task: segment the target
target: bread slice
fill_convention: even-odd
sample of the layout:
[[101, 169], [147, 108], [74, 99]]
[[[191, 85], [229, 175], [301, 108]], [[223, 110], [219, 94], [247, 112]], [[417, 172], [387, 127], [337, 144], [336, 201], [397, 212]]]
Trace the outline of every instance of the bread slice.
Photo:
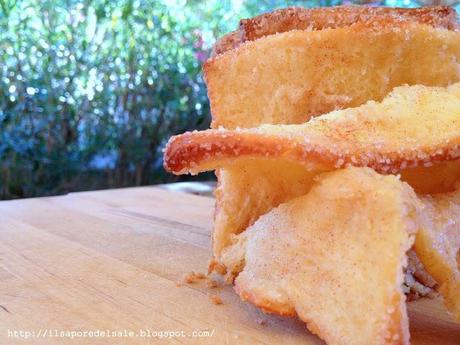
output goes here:
[[297, 315], [307, 323], [307, 327], [330, 345], [364, 345], [409, 344], [408, 322], [402, 285], [407, 261], [406, 253], [412, 245], [415, 233], [418, 228], [417, 216], [421, 209], [421, 204], [410, 187], [393, 176], [382, 176], [367, 168], [350, 168], [320, 175], [309, 193], [279, 206], [260, 218], [254, 225], [236, 239], [236, 244], [232, 247], [233, 255], [231, 265], [237, 262], [236, 257], [243, 255], [239, 261], [241, 271], [235, 281], [235, 289], [241, 297], [266, 311], [286, 315]]
[[252, 41], [265, 36], [295, 30], [321, 30], [327, 28], [336, 28], [349, 26], [359, 23], [366, 23], [374, 26], [386, 21], [399, 22], [415, 22], [441, 28], [452, 30], [458, 29], [458, 24], [455, 9], [445, 6], [414, 8], [416, 9], [402, 8], [376, 7], [362, 6], [338, 6], [334, 7], [311, 8], [293, 7], [277, 10], [248, 19], [241, 19], [239, 29], [224, 36], [216, 42], [213, 48], [213, 56], [235, 48], [247, 41]]
[[[257, 128], [232, 130], [221, 129], [187, 133], [171, 138], [166, 148], [165, 155], [165, 167], [174, 173], [198, 172], [228, 165], [230, 160], [258, 158], [281, 159], [304, 164], [308, 170], [341, 168], [347, 165], [368, 166], [382, 173], [399, 173], [407, 168], [422, 167], [431, 167], [437, 163], [460, 159], [460, 82], [448, 87], [406, 86], [396, 88], [381, 102], [370, 101], [359, 107], [334, 111], [298, 125], [263, 125]], [[430, 193], [439, 191], [425, 190]]]
[[280, 124], [303, 123], [313, 116], [325, 113], [335, 109], [358, 106], [369, 100], [379, 101], [395, 87], [404, 84], [420, 84], [430, 86], [445, 86], [460, 80], [460, 33], [419, 24], [400, 23], [396, 25], [369, 26], [358, 24], [351, 27], [314, 31], [296, 30], [266, 37], [246, 43], [235, 49], [207, 61], [204, 66], [204, 71], [213, 118], [212, 123], [213, 128], [222, 126], [228, 129], [254, 127], [265, 123]]
[[460, 177], [460, 82], [446, 88], [418, 86], [396, 88], [382, 103], [369, 102], [359, 107], [332, 112], [300, 125], [265, 125], [255, 129], [233, 130], [210, 130], [183, 134], [172, 138], [166, 147], [165, 156], [165, 168], [175, 174], [199, 172], [219, 168], [220, 183], [216, 194], [217, 202], [213, 240], [214, 255], [218, 262], [223, 248], [228, 245], [232, 235], [243, 231], [261, 216], [280, 204], [309, 191], [314, 176], [321, 172], [345, 167], [349, 165], [371, 167], [381, 173], [398, 173], [420, 193], [435, 193], [452, 191]]
[[460, 190], [450, 193], [423, 197], [422, 200], [425, 205], [423, 213], [426, 223], [421, 228], [417, 234], [414, 249], [424, 266], [427, 272], [437, 281], [439, 285], [438, 289], [443, 298], [447, 308], [453, 315], [456, 320], [460, 323], [460, 209]]

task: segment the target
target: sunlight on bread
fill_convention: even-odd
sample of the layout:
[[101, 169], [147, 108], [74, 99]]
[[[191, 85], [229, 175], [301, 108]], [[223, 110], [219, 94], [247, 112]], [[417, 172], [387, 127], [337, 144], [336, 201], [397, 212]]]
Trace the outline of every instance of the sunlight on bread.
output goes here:
[[174, 173], [194, 173], [219, 168], [219, 184], [216, 194], [217, 203], [213, 244], [215, 258], [218, 262], [222, 250], [229, 242], [231, 234], [242, 232], [260, 216], [279, 204], [308, 191], [313, 177], [320, 172], [337, 169], [349, 165], [371, 167], [382, 173], [401, 173], [403, 180], [407, 181], [419, 193], [439, 193], [453, 190], [460, 176], [460, 132], [460, 83], [446, 88], [416, 86], [397, 88], [380, 103], [370, 102], [360, 107], [337, 111], [316, 118], [302, 125], [265, 125], [255, 129], [237, 130], [210, 130], [183, 134], [172, 138], [165, 151], [165, 167]]
[[235, 289], [242, 298], [269, 312], [285, 315], [297, 315], [307, 323], [307, 327], [331, 345], [349, 344], [360, 345], [409, 344], [408, 322], [404, 294], [402, 290], [403, 272], [407, 264], [406, 252], [411, 248], [418, 225], [417, 216], [422, 206], [412, 189], [393, 176], [381, 176], [370, 169], [358, 168], [348, 168], [319, 176], [310, 192], [281, 205], [262, 217], [241, 236], [234, 249], [243, 254], [244, 267], [235, 280]]
[[460, 35], [455, 11], [447, 7], [408, 9], [362, 7], [358, 6], [314, 9], [288, 8], [241, 21], [239, 28], [216, 42], [212, 57], [203, 65], [212, 115], [212, 129], [185, 133], [171, 138], [165, 149], [164, 168], [175, 174], [198, 173], [215, 169], [218, 180], [213, 237], [213, 256], [208, 270], [223, 276], [243, 299], [270, 313], [300, 317], [311, 331], [331, 345], [363, 345], [410, 344], [406, 301], [440, 295], [455, 320], [460, 321]]
[[211, 107], [213, 127], [223, 126], [228, 129], [254, 127], [265, 123], [278, 124], [302, 123], [315, 116], [341, 108], [356, 107], [370, 100], [379, 101], [395, 87], [405, 84], [420, 84], [430, 86], [445, 86], [460, 80], [460, 33], [409, 22], [398, 26], [388, 25], [375, 28], [357, 24], [351, 27], [313, 31], [295, 30], [265, 37], [244, 44], [237, 48], [208, 60], [203, 67]]
[[410, 86], [398, 87], [381, 102], [370, 101], [359, 107], [336, 111], [320, 116], [300, 125], [265, 125], [252, 129], [230, 130], [222, 129], [190, 132], [170, 138], [165, 153], [165, 167], [170, 171], [177, 174], [188, 172], [195, 173], [224, 166], [234, 159], [247, 158], [265, 158], [284, 159], [303, 164], [312, 171], [317, 166], [330, 169], [344, 167], [350, 165], [371, 167], [380, 173], [397, 173], [407, 168], [424, 167], [431, 167], [437, 162], [451, 161], [460, 158], [460, 82], [446, 88], [419, 86]]
[[314, 8], [292, 7], [277, 10], [247, 19], [241, 19], [239, 29], [224, 36], [216, 42], [213, 51], [214, 56], [235, 48], [247, 41], [253, 41], [262, 37], [293, 30], [320, 30], [328, 28], [338, 28], [350, 26], [356, 24], [379, 25], [384, 22], [392, 22], [394, 24], [411, 21], [439, 28], [454, 30], [458, 29], [458, 24], [455, 9], [446, 6], [415, 8], [401, 8], [354, 6], [339, 6], [335, 7], [324, 7]]

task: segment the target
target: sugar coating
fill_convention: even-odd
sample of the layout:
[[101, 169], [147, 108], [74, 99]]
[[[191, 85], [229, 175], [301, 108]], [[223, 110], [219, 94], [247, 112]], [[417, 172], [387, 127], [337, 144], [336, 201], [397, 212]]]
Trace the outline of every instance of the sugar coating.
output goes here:
[[409, 168], [422, 167], [430, 167], [440, 162], [453, 161], [460, 158], [460, 82], [447, 88], [418, 86], [406, 86], [397, 88], [380, 103], [371, 101], [359, 107], [331, 112], [300, 125], [264, 125], [254, 129], [244, 129], [228, 130], [222, 129], [183, 134], [172, 138], [166, 149], [165, 158], [165, 168], [177, 174], [209, 170], [229, 164], [229, 160], [253, 157], [289, 160], [298, 163], [303, 163], [311, 169], [326, 167], [338, 169], [349, 165], [370, 167], [381, 173], [395, 174]]

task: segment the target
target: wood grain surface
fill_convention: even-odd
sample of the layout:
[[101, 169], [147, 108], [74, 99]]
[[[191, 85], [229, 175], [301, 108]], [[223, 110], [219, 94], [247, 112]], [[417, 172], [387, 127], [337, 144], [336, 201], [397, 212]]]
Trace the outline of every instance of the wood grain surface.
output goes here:
[[[0, 344], [261, 344], [324, 344], [320, 340], [306, 331], [304, 325], [295, 319], [265, 315], [252, 306], [241, 302], [229, 286], [210, 290], [203, 283], [181, 286], [175, 286], [190, 271], [205, 271], [209, 257], [213, 199], [173, 192], [151, 187], [103, 191], [76, 193], [65, 196], [0, 202]], [[460, 326], [453, 323], [439, 301], [424, 300], [410, 303], [412, 345], [460, 345]], [[209, 294], [219, 295], [224, 303], [218, 306], [211, 302]], [[170, 338], [157, 338], [165, 332], [177, 332]], [[183, 331], [186, 336], [173, 336]]]

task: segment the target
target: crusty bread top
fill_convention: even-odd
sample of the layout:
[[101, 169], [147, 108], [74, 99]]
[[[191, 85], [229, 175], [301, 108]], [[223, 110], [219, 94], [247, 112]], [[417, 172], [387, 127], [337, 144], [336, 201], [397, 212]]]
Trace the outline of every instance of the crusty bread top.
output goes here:
[[236, 30], [225, 35], [216, 41], [212, 48], [211, 57], [217, 56], [218, 55], [224, 52], [232, 49], [235, 48], [243, 42], [241, 39], [241, 34], [239, 30]]
[[380, 17], [385, 19], [404, 22], [411, 21], [429, 25], [435, 27], [443, 27], [451, 30], [456, 28], [456, 13], [454, 9], [449, 7], [427, 7], [411, 9], [409, 8], [399, 8], [356, 6], [341, 6], [337, 7], [315, 8], [309, 9], [296, 7], [278, 10], [273, 12], [264, 14], [250, 19], [244, 19], [240, 21], [240, 28], [243, 40], [254, 40], [264, 36], [276, 33], [289, 31], [295, 29], [315, 29], [320, 30], [326, 28], [334, 28], [348, 26], [358, 22], [363, 23], [372, 23]]
[[457, 15], [453, 8], [445, 6], [414, 8], [416, 9], [360, 6], [338, 6], [334, 7], [308, 8], [294, 7], [282, 9], [267, 13], [248, 19], [242, 19], [238, 30], [227, 34], [217, 41], [213, 49], [213, 56], [217, 55], [234, 48], [247, 41], [252, 41], [265, 36], [293, 30], [319, 30], [327, 28], [335, 28], [344, 27], [359, 23], [377, 26], [383, 25], [387, 22], [391, 22], [395, 25], [406, 22], [416, 22], [432, 26], [454, 30], [458, 29]]
[[208, 60], [204, 66], [204, 75], [207, 86], [212, 116], [212, 127], [222, 126], [229, 129], [255, 127], [264, 123], [303, 123], [313, 116], [317, 116], [334, 110], [358, 106], [369, 100], [379, 101], [395, 87], [406, 84], [412, 85], [416, 84], [438, 86], [445, 86], [460, 80], [460, 33], [417, 23], [400, 23], [396, 25], [386, 23], [377, 27], [358, 24], [349, 27], [312, 31], [296, 30], [264, 37], [255, 41], [246, 42], [237, 48]]

